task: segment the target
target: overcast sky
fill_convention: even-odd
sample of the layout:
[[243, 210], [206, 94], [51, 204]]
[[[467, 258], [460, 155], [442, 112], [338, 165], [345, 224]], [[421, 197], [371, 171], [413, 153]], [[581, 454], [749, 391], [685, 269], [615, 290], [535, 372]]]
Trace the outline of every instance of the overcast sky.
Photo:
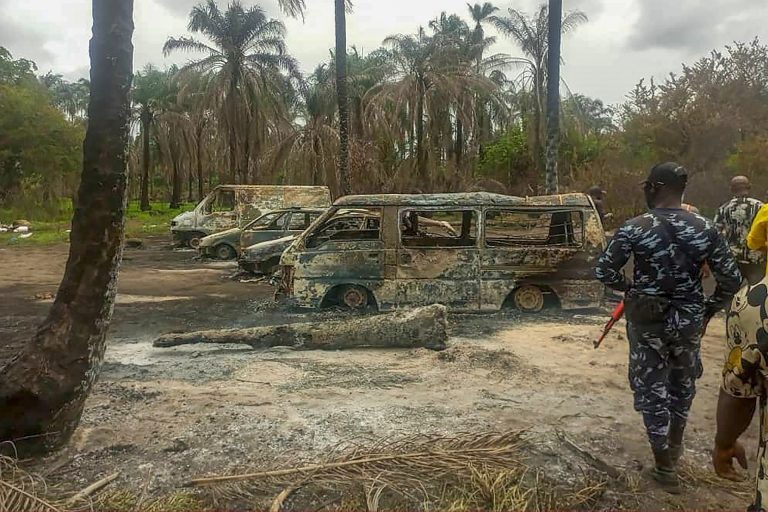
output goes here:
[[[565, 10], [580, 8], [591, 20], [563, 39], [564, 77], [572, 90], [603, 99], [607, 103], [618, 103], [640, 78], [654, 76], [661, 79], [670, 72], [679, 70], [681, 62], [689, 62], [735, 40], [746, 41], [758, 36], [768, 43], [768, 0], [563, 0]], [[90, 0], [0, 0], [0, 45], [8, 48], [15, 57], [24, 57], [36, 61], [41, 73], [52, 70], [72, 79], [88, 74], [88, 40], [90, 36]], [[354, 0], [354, 11], [348, 15], [348, 43], [366, 52], [379, 46], [383, 38], [391, 34], [413, 32], [443, 11], [467, 16], [466, 0]], [[185, 35], [188, 12], [196, 0], [135, 0], [135, 64], [137, 69], [150, 61], [162, 67], [186, 60], [182, 55], [164, 59], [161, 49], [166, 37]], [[327, 59], [334, 42], [333, 0], [307, 0], [306, 22], [286, 19], [288, 49], [299, 61], [304, 71], [310, 71], [320, 61]], [[535, 0], [498, 0], [493, 3], [505, 11], [510, 7], [533, 12], [539, 2]], [[258, 3], [273, 16], [280, 16], [273, 0], [243, 0], [244, 5]], [[512, 42], [500, 37], [494, 51], [519, 54]]]

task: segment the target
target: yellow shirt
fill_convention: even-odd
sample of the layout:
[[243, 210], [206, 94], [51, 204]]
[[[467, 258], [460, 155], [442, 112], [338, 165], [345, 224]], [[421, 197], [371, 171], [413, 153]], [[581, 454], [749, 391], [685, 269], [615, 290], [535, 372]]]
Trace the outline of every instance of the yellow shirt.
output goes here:
[[747, 239], [747, 244], [750, 249], [756, 251], [766, 251], [768, 248], [768, 203], [759, 210], [752, 223]]

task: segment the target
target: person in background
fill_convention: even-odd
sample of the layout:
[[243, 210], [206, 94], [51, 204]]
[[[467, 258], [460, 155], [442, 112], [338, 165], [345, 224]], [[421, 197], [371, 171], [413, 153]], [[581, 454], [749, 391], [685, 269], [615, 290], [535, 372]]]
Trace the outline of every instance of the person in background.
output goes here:
[[605, 200], [607, 193], [602, 187], [597, 186], [593, 186], [588, 190], [588, 194], [592, 199], [594, 203], [600, 219], [602, 224], [605, 225], [606, 218], [608, 218], [605, 206]]
[[714, 220], [720, 234], [725, 239], [738, 263], [742, 275], [752, 286], [763, 279], [765, 275], [766, 256], [764, 252], [752, 250], [747, 246], [747, 237], [751, 226], [758, 212], [764, 204], [760, 201], [749, 197], [751, 186], [749, 179], [744, 176], [736, 176], [731, 181], [730, 186], [733, 198], [721, 206], [718, 210]]
[[[676, 467], [682, 451], [683, 438], [689, 411], [695, 395], [695, 381], [701, 375], [700, 340], [705, 322], [727, 303], [739, 288], [741, 277], [735, 260], [713, 224], [705, 218], [682, 209], [681, 201], [687, 182], [687, 174], [683, 166], [670, 162], [654, 166], [643, 186], [649, 212], [628, 221], [618, 229], [595, 268], [595, 276], [608, 287], [625, 293], [627, 332], [629, 343], [629, 381], [634, 394], [634, 407], [642, 416], [655, 461], [649, 475], [670, 492], [679, 494], [680, 488]], [[718, 284], [712, 296], [705, 297], [701, 280], [701, 268], [707, 261]], [[635, 257], [633, 280], [627, 279], [621, 271], [631, 256]]]

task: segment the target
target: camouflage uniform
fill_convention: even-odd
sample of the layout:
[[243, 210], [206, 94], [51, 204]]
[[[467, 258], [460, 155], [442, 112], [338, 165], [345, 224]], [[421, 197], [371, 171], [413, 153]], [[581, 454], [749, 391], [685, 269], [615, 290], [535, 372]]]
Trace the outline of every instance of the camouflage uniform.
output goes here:
[[725, 239], [745, 278], [749, 280], [750, 284], [755, 284], [760, 281], [765, 274], [765, 255], [759, 251], [750, 250], [747, 244], [747, 237], [754, 219], [763, 205], [759, 200], [746, 197], [735, 197], [719, 208], [714, 220], [720, 234]]
[[[741, 279], [736, 262], [712, 223], [699, 215], [679, 209], [658, 209], [630, 220], [618, 230], [600, 259], [595, 270], [596, 277], [611, 288], [633, 294], [665, 297], [672, 303], [664, 320], [657, 323], [638, 323], [628, 318], [627, 331], [630, 346], [629, 367], [629, 381], [634, 394], [635, 409], [642, 414], [650, 442], [655, 451], [668, 448], [668, 433], [671, 414], [685, 422], [695, 394], [695, 380], [701, 374], [700, 351], [700, 338], [704, 320], [722, 307], [738, 289]], [[700, 276], [705, 261], [709, 265], [719, 285], [711, 297], [705, 299]], [[634, 254], [634, 278], [631, 283], [620, 271]], [[657, 216], [665, 218], [666, 222], [662, 223]]]

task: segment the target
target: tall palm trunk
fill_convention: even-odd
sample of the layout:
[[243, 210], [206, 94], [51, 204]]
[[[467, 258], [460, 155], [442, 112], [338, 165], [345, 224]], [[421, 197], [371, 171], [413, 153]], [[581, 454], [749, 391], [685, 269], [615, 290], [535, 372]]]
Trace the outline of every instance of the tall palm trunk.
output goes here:
[[547, 141], [546, 164], [546, 191], [551, 194], [558, 193], [558, 175], [557, 171], [559, 138], [559, 120], [560, 98], [559, 92], [560, 72], [560, 56], [562, 13], [562, 0], [549, 0], [548, 39], [547, 82]]
[[203, 175], [202, 152], [202, 138], [204, 127], [201, 123], [196, 130], [196, 154], [197, 176], [197, 183], [198, 201], [202, 201], [204, 192], [203, 183]]
[[537, 72], [535, 83], [534, 99], [535, 103], [533, 110], [533, 141], [532, 148], [534, 165], [539, 172], [543, 169], [542, 162], [542, 157], [543, 153], [542, 148], [543, 114], [544, 106], [543, 102], [544, 88], [544, 79], [543, 72], [540, 68]]
[[85, 401], [97, 377], [105, 348], [105, 335], [111, 319], [123, 244], [126, 201], [130, 106], [129, 95], [132, 73], [133, 0], [92, 0], [93, 34], [90, 44], [91, 72], [91, 89], [88, 112], [89, 122], [83, 149], [83, 171], [72, 224], [70, 254], [56, 298], [46, 319], [20, 354], [0, 370], [0, 441], [15, 440], [19, 454], [48, 450], [65, 444], [79, 423]]
[[337, 177], [341, 196], [348, 195], [352, 193], [349, 166], [349, 110], [347, 86], [346, 18], [345, 14], [346, 0], [335, 0], [336, 66], [336, 83], [339, 118], [339, 157]]
[[147, 108], [142, 108], [140, 115], [140, 119], [142, 127], [142, 141], [143, 145], [142, 164], [142, 173], [140, 199], [140, 207], [141, 211], [149, 211], [151, 207], [149, 199], [149, 172], [151, 163], [150, 138], [150, 134], [152, 118], [152, 112]]
[[456, 123], [456, 136], [454, 150], [454, 154], [457, 167], [458, 168], [461, 166], [463, 157], [464, 140], [464, 135], [463, 124], [461, 120], [457, 118]]
[[418, 174], [423, 181], [421, 183], [426, 183], [428, 178], [427, 173], [426, 150], [424, 142], [424, 88], [421, 80], [419, 78], [418, 85], [419, 90], [418, 92], [416, 112], [416, 138], [417, 166]]
[[236, 101], [237, 85], [234, 79], [230, 83], [230, 89], [227, 95], [226, 102], [226, 106], [228, 113], [228, 134], [229, 154], [230, 176], [230, 183], [233, 184], [237, 183], [237, 178], [239, 174], [238, 166], [237, 143], [237, 112]]
[[182, 191], [180, 170], [179, 165], [180, 156], [179, 152], [178, 141], [171, 141], [170, 146], [170, 152], [172, 168], [172, 194], [169, 206], [172, 209], [178, 209], [181, 205], [181, 195]]

